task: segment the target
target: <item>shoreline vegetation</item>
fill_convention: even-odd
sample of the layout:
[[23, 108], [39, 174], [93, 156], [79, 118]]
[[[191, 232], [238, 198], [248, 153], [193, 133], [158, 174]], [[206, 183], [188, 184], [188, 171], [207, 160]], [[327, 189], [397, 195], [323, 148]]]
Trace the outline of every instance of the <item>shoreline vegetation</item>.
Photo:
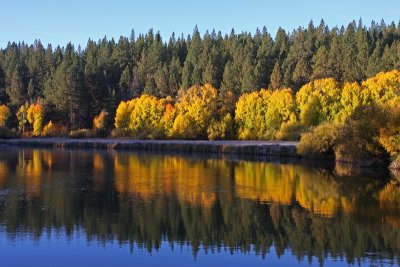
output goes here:
[[6, 146], [29, 147], [64, 148], [89, 148], [98, 149], [121, 150], [146, 151], [161, 152], [192, 152], [207, 153], [244, 155], [277, 158], [299, 158], [296, 149], [298, 142], [280, 141], [230, 141], [186, 140], [138, 140], [115, 138], [98, 138], [82, 139], [60, 138], [22, 138], [18, 139], [0, 140], [0, 145]]
[[[151, 30], [145, 35], [122, 37], [117, 41], [104, 39], [97, 42], [89, 40], [86, 48], [76, 50], [72, 44], [53, 49], [50, 44], [46, 50], [39, 41], [30, 46], [24, 43], [11, 43], [0, 51], [0, 139], [22, 138], [66, 137], [78, 139], [103, 138], [130, 138], [136, 140], [236, 140], [290, 141], [299, 142], [295, 149], [300, 157], [330, 159], [364, 166], [387, 165], [394, 169], [400, 166], [400, 25], [372, 22], [370, 27], [352, 22], [345, 28], [330, 28], [322, 21], [316, 28], [311, 21], [307, 28], [300, 28], [289, 34], [280, 28], [274, 38], [264, 29], [253, 34], [247, 33], [224, 35], [207, 31], [202, 38], [196, 27], [192, 36], [177, 38], [173, 35], [168, 43]], [[137, 147], [171, 142], [156, 141], [152, 142], [132, 141]], [[214, 149], [211, 142], [195, 147]], [[68, 145], [86, 142], [68, 141]]]

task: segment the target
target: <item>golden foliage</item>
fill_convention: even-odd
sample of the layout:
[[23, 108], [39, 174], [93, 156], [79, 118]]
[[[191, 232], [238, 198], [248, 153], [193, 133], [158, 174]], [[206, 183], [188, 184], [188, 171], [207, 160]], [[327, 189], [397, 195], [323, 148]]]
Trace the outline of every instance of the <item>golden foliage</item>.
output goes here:
[[316, 80], [305, 85], [297, 92], [296, 97], [297, 104], [300, 111], [301, 120], [306, 126], [315, 125], [325, 121], [333, 121], [339, 112], [341, 107], [340, 106], [341, 89], [338, 83], [332, 78], [326, 78], [322, 79]]
[[239, 139], [271, 139], [275, 137], [283, 122], [297, 121], [295, 113], [296, 107], [293, 93], [291, 89], [284, 89], [272, 91], [263, 89], [258, 92], [254, 92], [245, 94], [240, 97], [236, 105], [235, 117], [235, 121], [238, 127], [238, 135]]
[[105, 111], [101, 111], [99, 115], [95, 116], [93, 120], [93, 128], [97, 130], [101, 130], [105, 129], [105, 121], [107, 114]]
[[135, 138], [160, 138], [164, 136], [164, 132], [163, 117], [166, 110], [166, 99], [159, 99], [153, 96], [147, 95], [142, 95], [141, 97], [133, 99], [129, 101], [122, 101], [117, 108], [115, 120], [115, 125], [117, 129], [127, 131]]
[[399, 98], [400, 94], [400, 70], [393, 70], [388, 72], [381, 72], [363, 82], [362, 85], [366, 90], [363, 90], [365, 102], [367, 103], [375, 101], [379, 103], [384, 103], [389, 100]]
[[0, 105], [0, 127], [5, 127], [7, 119], [11, 116], [11, 113], [9, 108], [5, 105]]
[[34, 136], [40, 136], [42, 133], [42, 127], [44, 116], [44, 110], [42, 105], [38, 103], [35, 103], [30, 105], [27, 111], [27, 118], [28, 122], [32, 125], [33, 132], [32, 132]]
[[180, 138], [194, 139], [199, 138], [203, 138], [207, 136], [207, 129], [212, 119], [216, 116], [217, 110], [217, 105], [216, 105], [218, 97], [217, 90], [209, 84], [202, 86], [194, 86], [186, 90], [179, 91], [178, 99], [178, 103], [176, 104], [177, 114], [172, 130], [172, 136]]
[[393, 101], [388, 101], [388, 102], [385, 106], [386, 116], [388, 120], [386, 127], [380, 129], [378, 140], [379, 142], [392, 157], [394, 157], [400, 154], [400, 101]]
[[133, 102], [133, 108], [130, 116], [129, 129], [132, 135], [136, 138], [151, 138], [149, 139], [159, 138], [164, 136], [164, 129], [162, 121], [164, 115], [165, 109], [165, 99], [159, 99], [153, 96], [147, 95], [143, 95], [140, 97], [132, 100]]
[[132, 100], [128, 101], [121, 101], [116, 111], [115, 122], [115, 127], [118, 129], [127, 130], [129, 126], [131, 113], [134, 107], [134, 102], [135, 101]]
[[174, 122], [176, 118], [177, 112], [176, 108], [170, 103], [167, 103], [165, 107], [165, 112], [162, 119], [163, 124], [165, 131], [166, 136], [168, 137], [172, 137], [173, 135], [173, 130]]
[[16, 115], [19, 123], [18, 125], [21, 132], [22, 131], [24, 134], [25, 130], [25, 125], [26, 125], [28, 121], [27, 116], [29, 107], [29, 103], [27, 101], [25, 104], [20, 107]]
[[356, 82], [352, 82], [354, 83], [345, 83], [343, 87], [340, 100], [341, 108], [341, 109], [337, 117], [336, 121], [341, 122], [343, 122], [351, 116], [357, 108], [364, 104], [365, 102], [363, 91], [363, 87], [362, 87]]
[[262, 90], [250, 93], [243, 94], [239, 99], [236, 104], [235, 117], [235, 121], [238, 128], [238, 138], [243, 140], [250, 139], [267, 139], [267, 135], [268, 127], [266, 121], [266, 116], [267, 112], [268, 102], [271, 92], [263, 89]]
[[42, 135], [45, 136], [54, 136], [55, 128], [54, 123], [53, 125], [52, 121], [48, 121], [50, 122], [43, 127], [43, 131]]

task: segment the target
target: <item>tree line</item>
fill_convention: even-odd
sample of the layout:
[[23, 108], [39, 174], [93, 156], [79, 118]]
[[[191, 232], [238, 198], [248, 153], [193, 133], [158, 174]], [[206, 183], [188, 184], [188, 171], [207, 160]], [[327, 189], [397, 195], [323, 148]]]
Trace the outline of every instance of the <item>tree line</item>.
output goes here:
[[[23, 43], [9, 43], [6, 48], [0, 50], [0, 103], [9, 107], [14, 115], [24, 103], [35, 104], [40, 103], [43, 107], [43, 120], [61, 124], [70, 129], [88, 128], [92, 126], [93, 119], [103, 111], [105, 115], [105, 128], [113, 128], [115, 113], [120, 102], [144, 95], [175, 100], [180, 89], [209, 84], [221, 95], [230, 95], [237, 99], [240, 95], [262, 89], [291, 88], [295, 93], [304, 85], [314, 80], [331, 77], [340, 83], [349, 82], [360, 82], [379, 73], [400, 67], [400, 24], [380, 22], [373, 22], [367, 27], [360, 22], [351, 22], [347, 26], [329, 28], [322, 20], [317, 27], [311, 21], [307, 27], [301, 27], [291, 32], [279, 28], [274, 37], [264, 28], [252, 34], [248, 32], [236, 33], [233, 29], [229, 35], [214, 31], [208, 31], [202, 36], [196, 27], [191, 35], [178, 37], [173, 34], [167, 41], [163, 40], [161, 34], [152, 30], [147, 33], [136, 36], [133, 30], [130, 37], [121, 37], [117, 40], [104, 38], [98, 41], [89, 40], [85, 48], [77, 47], [70, 43], [63, 47], [44, 46], [39, 40], [30, 45]], [[17, 117], [13, 115], [7, 124], [15, 128], [18, 124]], [[234, 111], [236, 102], [232, 101], [227, 108]]]

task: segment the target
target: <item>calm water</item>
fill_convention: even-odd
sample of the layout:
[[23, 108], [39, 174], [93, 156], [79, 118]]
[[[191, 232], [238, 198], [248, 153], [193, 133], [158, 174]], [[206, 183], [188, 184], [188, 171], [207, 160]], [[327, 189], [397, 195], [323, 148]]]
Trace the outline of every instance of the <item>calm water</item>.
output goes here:
[[2, 149], [0, 153], [0, 266], [237, 266], [350, 265], [398, 265], [400, 250], [400, 182], [385, 173], [356, 174], [343, 166], [321, 167], [292, 163], [276, 163], [186, 155], [159, 155], [101, 151]]

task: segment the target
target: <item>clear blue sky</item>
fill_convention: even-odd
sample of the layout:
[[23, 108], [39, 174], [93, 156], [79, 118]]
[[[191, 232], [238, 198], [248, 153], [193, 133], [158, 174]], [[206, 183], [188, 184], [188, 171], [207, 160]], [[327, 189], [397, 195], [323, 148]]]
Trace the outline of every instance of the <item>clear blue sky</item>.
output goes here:
[[85, 46], [89, 37], [96, 40], [105, 36], [117, 38], [122, 35], [128, 37], [133, 27], [136, 33], [146, 33], [149, 28], [160, 31], [166, 41], [173, 31], [179, 36], [182, 32], [186, 35], [192, 33], [194, 26], [197, 25], [202, 34], [207, 29], [216, 29], [228, 34], [233, 27], [237, 32], [246, 31], [254, 32], [257, 27], [261, 28], [265, 25], [269, 31], [274, 36], [279, 25], [290, 31], [300, 26], [306, 27], [311, 18], [317, 26], [322, 17], [329, 26], [346, 24], [361, 17], [364, 23], [369, 25], [372, 19], [379, 22], [382, 18], [387, 22], [393, 21], [398, 22], [400, 18], [400, 0], [394, 0], [333, 0], [288, 0], [284, 1], [252, 0], [148, 0], [137, 1], [133, 0], [66, 0], [62, 1], [52, 0], [30, 0], [20, 1], [0, 0], [0, 47], [5, 47], [8, 41], [24, 41], [30, 43], [39, 38], [44, 44], [65, 45], [68, 41]]

